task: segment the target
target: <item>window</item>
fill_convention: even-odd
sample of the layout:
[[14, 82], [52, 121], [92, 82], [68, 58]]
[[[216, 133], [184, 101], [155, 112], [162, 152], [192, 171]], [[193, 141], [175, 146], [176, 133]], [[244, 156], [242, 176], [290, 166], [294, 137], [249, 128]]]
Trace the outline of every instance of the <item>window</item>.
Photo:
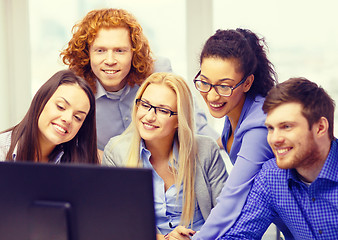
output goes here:
[[[292, 77], [305, 77], [315, 82], [320, 85], [338, 102], [338, 90], [336, 68], [338, 60], [338, 28], [335, 26], [338, 21], [338, 16], [335, 11], [336, 1], [332, 0], [317, 1], [313, 0], [300, 0], [296, 1], [290, 0], [279, 1], [263, 0], [254, 1], [248, 0], [232, 1], [214, 0], [214, 20], [214, 30], [242, 27], [264, 36], [269, 47], [269, 58], [274, 65], [278, 74], [280, 83]], [[338, 121], [337, 113], [334, 118]]]
[[90, 10], [104, 8], [123, 8], [132, 13], [140, 23], [150, 43], [151, 48], [155, 56], [161, 56], [168, 57], [171, 61], [173, 71], [183, 76], [186, 76], [185, 28], [185, 1], [177, 0], [111, 0], [104, 1], [86, 0], [70, 1], [62, 0], [50, 2], [41, 0], [29, 0], [31, 42], [32, 76], [32, 96], [36, 92], [39, 87], [57, 71], [68, 67], [63, 64], [59, 55], [61, 51], [67, 44], [71, 37], [71, 30], [73, 25], [84, 17]]

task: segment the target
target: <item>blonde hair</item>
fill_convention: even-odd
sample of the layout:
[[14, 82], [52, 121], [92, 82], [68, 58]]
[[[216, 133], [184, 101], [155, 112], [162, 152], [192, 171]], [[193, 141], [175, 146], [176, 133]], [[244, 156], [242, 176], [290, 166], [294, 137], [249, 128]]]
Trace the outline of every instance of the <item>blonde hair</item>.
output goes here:
[[[183, 78], [177, 75], [170, 73], [154, 73], [148, 77], [140, 87], [136, 95], [136, 99], [141, 98], [146, 88], [151, 84], [162, 84], [168, 87], [174, 91], [177, 97], [178, 128], [175, 137], [177, 139], [179, 147], [179, 158], [176, 165], [171, 157], [170, 164], [177, 167], [176, 171], [173, 172], [178, 193], [182, 184], [183, 184], [183, 207], [181, 219], [181, 224], [188, 225], [193, 222], [193, 218], [195, 209], [195, 180], [196, 166], [195, 162], [197, 157], [196, 148], [194, 115], [192, 95], [188, 86]], [[134, 104], [132, 115], [132, 123], [126, 131], [133, 131], [131, 143], [128, 156], [127, 167], [142, 167], [142, 162], [139, 155], [141, 138], [138, 131], [136, 129], [136, 114], [137, 108]]]

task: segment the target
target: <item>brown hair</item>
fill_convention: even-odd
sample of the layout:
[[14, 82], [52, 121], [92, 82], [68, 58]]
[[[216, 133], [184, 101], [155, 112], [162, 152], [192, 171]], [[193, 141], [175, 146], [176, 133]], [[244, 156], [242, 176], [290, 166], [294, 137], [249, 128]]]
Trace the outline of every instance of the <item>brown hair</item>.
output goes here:
[[154, 61], [151, 56], [151, 50], [147, 38], [144, 36], [142, 28], [133, 15], [122, 9], [114, 9], [110, 8], [108, 9], [94, 10], [89, 12], [80, 22], [74, 25], [72, 29], [73, 35], [72, 39], [68, 42], [68, 47], [62, 51], [60, 55], [62, 58], [63, 62], [79, 76], [85, 79], [91, 87], [94, 93], [96, 93], [96, 77], [91, 69], [90, 62], [89, 49], [96, 37], [99, 30], [103, 28], [107, 29], [112, 28], [123, 27], [129, 30], [133, 53], [132, 65], [128, 77], [128, 84], [132, 86], [135, 84], [141, 84], [145, 78], [149, 76], [153, 71], [153, 63]]
[[35, 95], [31, 103], [30, 107], [23, 120], [17, 125], [4, 132], [12, 131], [10, 147], [5, 160], [13, 161], [13, 151], [17, 145], [17, 153], [15, 161], [35, 161], [39, 162], [40, 149], [38, 139], [38, 120], [46, 104], [58, 88], [60, 86], [64, 84], [72, 85], [75, 84], [79, 85], [84, 91], [88, 97], [90, 104], [90, 109], [80, 129], [73, 139], [65, 143], [56, 146], [48, 158], [52, 161], [62, 150], [64, 153], [60, 162], [98, 163], [97, 146], [95, 111], [95, 97], [88, 84], [69, 70], [64, 70], [56, 73], [44, 84], [40, 88]]
[[335, 105], [334, 101], [327, 93], [323, 88], [305, 78], [291, 78], [284, 82], [279, 84], [270, 90], [267, 96], [263, 105], [263, 109], [264, 113], [268, 113], [274, 109], [282, 104], [291, 102], [295, 102], [300, 103], [303, 107], [302, 114], [307, 120], [309, 125], [309, 129], [311, 129], [314, 123], [317, 123], [321, 117], [325, 117], [329, 123], [329, 129], [328, 131], [330, 140], [334, 140], [333, 127], [334, 129], [334, 115]]

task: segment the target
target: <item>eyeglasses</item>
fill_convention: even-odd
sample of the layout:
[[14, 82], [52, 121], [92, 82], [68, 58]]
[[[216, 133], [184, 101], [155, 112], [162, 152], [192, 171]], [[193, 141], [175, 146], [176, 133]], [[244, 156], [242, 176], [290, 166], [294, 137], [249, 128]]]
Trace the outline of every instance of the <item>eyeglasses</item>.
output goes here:
[[172, 111], [168, 109], [161, 107], [156, 107], [140, 99], [136, 99], [135, 102], [135, 103], [139, 110], [144, 111], [149, 111], [153, 108], [156, 115], [162, 117], [170, 117], [173, 115], [177, 115], [177, 112]]
[[214, 85], [207, 82], [203, 81], [197, 78], [200, 76], [201, 72], [201, 69], [197, 74], [194, 79], [194, 84], [197, 90], [201, 92], [205, 93], [209, 92], [213, 87], [217, 93], [218, 94], [221, 96], [223, 96], [227, 97], [232, 95], [233, 90], [240, 86], [241, 84], [245, 82], [246, 78], [246, 76], [244, 76], [240, 82], [233, 87], [232, 87], [225, 85]]

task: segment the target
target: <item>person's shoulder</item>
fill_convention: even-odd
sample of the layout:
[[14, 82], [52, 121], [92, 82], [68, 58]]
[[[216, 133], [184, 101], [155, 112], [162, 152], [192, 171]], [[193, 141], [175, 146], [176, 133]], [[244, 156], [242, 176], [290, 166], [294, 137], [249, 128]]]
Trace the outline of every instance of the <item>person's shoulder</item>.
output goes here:
[[104, 149], [105, 151], [107, 150], [112, 151], [112, 150], [116, 151], [122, 150], [124, 149], [120, 149], [130, 144], [131, 134], [132, 133], [123, 133], [123, 134], [112, 137], [108, 142]]
[[8, 131], [0, 134], [0, 161], [4, 161], [10, 147], [11, 141], [11, 137], [12, 131]]
[[126, 159], [127, 161], [128, 150], [130, 146], [131, 139], [131, 135], [129, 134], [122, 134], [111, 138], [107, 144], [104, 149], [103, 156], [102, 165], [108, 165], [112, 164], [109, 162], [113, 162], [115, 166], [124, 166], [125, 164]]
[[172, 72], [172, 68], [171, 63], [169, 58], [161, 56], [157, 56], [154, 62], [154, 72]]
[[[208, 166], [209, 165], [216, 159], [222, 159], [222, 161], [216, 163], [220, 164], [220, 163], [224, 164], [224, 162], [221, 155], [220, 154], [220, 149], [218, 145], [214, 139], [208, 136], [202, 135], [196, 135], [197, 149], [198, 158], [202, 165]], [[219, 154], [219, 157], [215, 157], [218, 156]]]
[[266, 116], [263, 111], [262, 108], [265, 98], [259, 95], [254, 97], [249, 97], [248, 101], [251, 103], [247, 109], [242, 110], [246, 111], [242, 121], [240, 126], [245, 128], [243, 130], [254, 128], [265, 128], [265, 124]]
[[276, 158], [273, 158], [264, 163], [261, 169], [255, 177], [254, 184], [251, 191], [258, 191], [260, 195], [265, 194], [267, 198], [273, 197], [268, 201], [273, 205], [278, 205], [278, 201], [284, 199], [284, 200], [288, 197], [289, 191], [289, 187], [290, 169], [283, 169], [279, 168], [276, 162]]
[[262, 118], [265, 120], [266, 116], [266, 115], [263, 111], [262, 107], [264, 103], [265, 99], [263, 96], [259, 95], [258, 95], [254, 97], [250, 97], [250, 101], [252, 101], [252, 103], [249, 110], [248, 111], [248, 115], [255, 115], [257, 120], [257, 117]]
[[11, 141], [11, 137], [12, 131], [7, 131], [0, 134], [0, 146], [10, 145]]
[[219, 148], [216, 141], [212, 138], [209, 136], [204, 135], [196, 134], [195, 138], [197, 143], [198, 147], [204, 148], [208, 147], [212, 148], [213, 147]]
[[273, 158], [267, 161], [262, 165], [262, 169], [268, 170], [271, 169], [278, 169], [277, 163], [276, 162], [276, 158]]
[[331, 149], [332, 149], [336, 152], [338, 152], [338, 139], [336, 138], [332, 141], [331, 145]]
[[278, 179], [284, 179], [287, 174], [287, 171], [288, 170], [279, 168], [276, 162], [276, 158], [272, 158], [264, 163], [262, 166], [261, 170], [259, 171], [259, 175], [262, 176], [264, 176], [264, 178], [269, 179], [273, 181], [275, 181]]
[[266, 98], [261, 95], [256, 95], [253, 99], [255, 104], [258, 104], [262, 106], [264, 103], [265, 99]]

